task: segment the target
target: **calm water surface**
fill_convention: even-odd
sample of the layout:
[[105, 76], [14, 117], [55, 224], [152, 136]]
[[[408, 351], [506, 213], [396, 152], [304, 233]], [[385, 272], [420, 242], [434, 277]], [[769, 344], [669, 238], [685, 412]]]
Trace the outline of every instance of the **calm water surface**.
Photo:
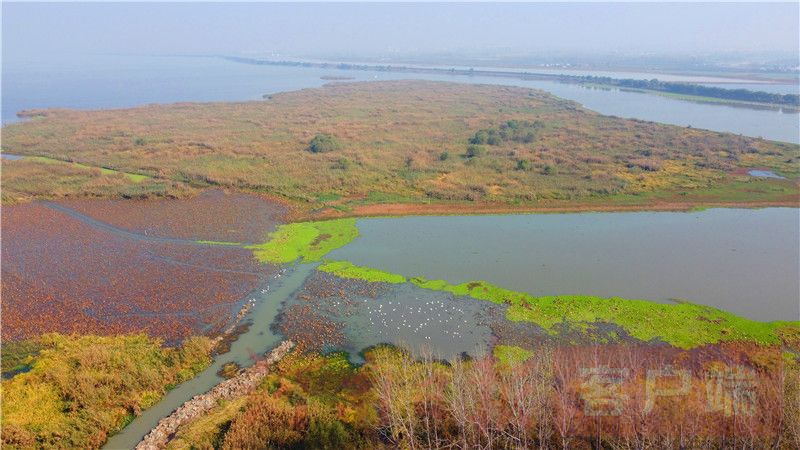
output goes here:
[[2, 69], [2, 122], [7, 123], [17, 121], [16, 112], [26, 109], [56, 107], [87, 109], [128, 107], [150, 103], [168, 103], [182, 101], [258, 100], [264, 94], [321, 86], [327, 82], [321, 76], [339, 76], [352, 77], [357, 81], [403, 79], [419, 79], [521, 86], [546, 90], [558, 96], [576, 101], [588, 108], [604, 114], [734, 133], [789, 142], [800, 142], [799, 114], [710, 104], [700, 104], [653, 95], [610, 89], [597, 89], [549, 81], [518, 80], [510, 78], [392, 73], [241, 64], [211, 57], [154, 57], [142, 56], [74, 55], [52, 58], [30, 58], [24, 61], [4, 61]]
[[751, 170], [747, 172], [751, 176], [755, 177], [768, 178], [781, 179], [785, 179], [785, 177], [780, 176], [771, 171], [767, 170]]
[[458, 283], [474, 280], [486, 280], [500, 286], [537, 295], [580, 294], [666, 301], [677, 298], [714, 306], [757, 320], [800, 320], [800, 210], [791, 208], [769, 208], [760, 210], [714, 209], [701, 212], [600, 213], [488, 216], [455, 216], [359, 219], [360, 235], [354, 242], [329, 254], [330, 259], [340, 259], [408, 276], [421, 276]]

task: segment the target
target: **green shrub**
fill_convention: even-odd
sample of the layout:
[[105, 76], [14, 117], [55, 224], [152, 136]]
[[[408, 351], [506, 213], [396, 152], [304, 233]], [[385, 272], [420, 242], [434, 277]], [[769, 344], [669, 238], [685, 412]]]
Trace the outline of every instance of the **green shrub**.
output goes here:
[[441, 161], [445, 161], [449, 159], [449, 152], [445, 152], [447, 151], [443, 152], [439, 155], [439, 160]]
[[343, 147], [336, 137], [328, 134], [318, 134], [310, 141], [308, 150], [313, 153], [324, 153], [338, 150]]
[[518, 170], [527, 171], [531, 169], [531, 165], [529, 161], [527, 160], [521, 159], [517, 161], [516, 169]]
[[466, 156], [470, 158], [473, 158], [481, 156], [485, 154], [485, 150], [483, 146], [479, 145], [469, 145], [466, 152]]
[[332, 168], [342, 170], [347, 170], [351, 168], [352, 167], [352, 163], [349, 159], [345, 158], [339, 158], [336, 163], [332, 166]]
[[306, 448], [321, 449], [332, 449], [353, 448], [352, 440], [349, 431], [342, 422], [329, 415], [322, 414], [312, 419], [303, 443]]

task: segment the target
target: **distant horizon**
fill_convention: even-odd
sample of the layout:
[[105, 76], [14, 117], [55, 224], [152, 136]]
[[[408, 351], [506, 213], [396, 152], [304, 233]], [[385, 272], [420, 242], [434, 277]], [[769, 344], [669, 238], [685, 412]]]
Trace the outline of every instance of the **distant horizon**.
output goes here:
[[35, 54], [41, 56], [71, 54], [80, 49], [80, 54], [146, 54], [150, 55], [211, 54], [261, 55], [275, 53], [298, 57], [337, 58], [379, 57], [432, 57], [438, 55], [466, 57], [497, 56], [626, 56], [715, 57], [736, 55], [787, 58], [800, 54], [800, 5], [796, 3], [585, 3], [483, 4], [423, 3], [410, 5], [394, 3], [367, 4], [201, 3], [34, 3], [3, 2], [3, 60], [20, 60]]

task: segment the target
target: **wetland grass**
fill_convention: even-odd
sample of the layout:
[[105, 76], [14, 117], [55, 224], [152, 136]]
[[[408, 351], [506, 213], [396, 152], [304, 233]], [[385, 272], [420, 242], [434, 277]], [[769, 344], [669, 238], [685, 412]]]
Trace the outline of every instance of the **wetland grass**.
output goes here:
[[[797, 205], [800, 146], [734, 135], [600, 115], [541, 91], [515, 87], [419, 81], [391, 81], [364, 83], [344, 83], [274, 95], [269, 101], [230, 103], [187, 103], [141, 107], [119, 111], [42, 110], [39, 119], [3, 127], [3, 152], [71, 161], [81, 164], [47, 164], [53, 178], [60, 181], [58, 190], [36, 190], [14, 173], [37, 163], [23, 160], [4, 163], [4, 202], [83, 196], [182, 196], [211, 186], [283, 197], [307, 217], [317, 214], [360, 214], [360, 207], [394, 202], [412, 205], [429, 204], [479, 210], [485, 204], [519, 210], [550, 205], [617, 204], [616, 196], [655, 195], [638, 200], [642, 210], [659, 203], [658, 195], [691, 205], [706, 202], [778, 202]], [[765, 181], [765, 186], [779, 187], [786, 192], [768, 191], [753, 197], [734, 172], [745, 167], [765, 167], [789, 179]], [[90, 165], [103, 180], [113, 178], [115, 183], [103, 190], [88, 182], [74, 179], [76, 170], [89, 172]], [[325, 151], [333, 141], [336, 152], [307, 151], [314, 138]], [[704, 199], [692, 200], [691, 193], [705, 191]], [[459, 157], [473, 145], [475, 157]]]

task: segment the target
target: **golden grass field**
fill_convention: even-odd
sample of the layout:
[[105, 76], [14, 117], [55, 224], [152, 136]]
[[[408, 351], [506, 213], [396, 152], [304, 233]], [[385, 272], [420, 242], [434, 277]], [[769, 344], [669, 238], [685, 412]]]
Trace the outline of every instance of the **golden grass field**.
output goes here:
[[[26, 112], [32, 119], [3, 128], [3, 152], [43, 156], [73, 163], [49, 163], [28, 159], [3, 162], [3, 202], [8, 204], [43, 198], [185, 196], [209, 186], [266, 194], [286, 200], [304, 215], [379, 214], [384, 211], [498, 211], [613, 207], [630, 208], [688, 207], [718, 204], [769, 205], [798, 205], [800, 146], [716, 132], [604, 116], [541, 91], [522, 88], [420, 81], [394, 81], [390, 82], [342, 83], [274, 95], [262, 101], [230, 103], [184, 103], [98, 111], [47, 110]], [[466, 157], [470, 139], [478, 130], [497, 129], [511, 119], [537, 124], [532, 142], [506, 140], [494, 145], [479, 145], [480, 156]], [[307, 145], [318, 134], [332, 135], [342, 146], [326, 153], [310, 153]], [[783, 180], [749, 178], [741, 169], [751, 167], [766, 168], [788, 178]]]

